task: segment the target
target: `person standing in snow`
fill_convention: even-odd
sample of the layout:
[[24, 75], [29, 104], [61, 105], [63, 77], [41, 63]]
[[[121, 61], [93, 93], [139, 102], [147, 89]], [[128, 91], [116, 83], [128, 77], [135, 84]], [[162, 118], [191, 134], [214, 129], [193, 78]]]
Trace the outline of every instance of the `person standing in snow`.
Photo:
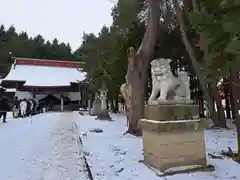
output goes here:
[[18, 117], [20, 113], [19, 114], [20, 110], [19, 108], [20, 100], [19, 101], [17, 96], [15, 96], [12, 104], [14, 105], [12, 107], [13, 117], [16, 118]]
[[8, 112], [10, 107], [8, 101], [6, 97], [2, 97], [0, 100], [0, 119], [3, 115], [3, 123], [6, 123], [7, 110]]

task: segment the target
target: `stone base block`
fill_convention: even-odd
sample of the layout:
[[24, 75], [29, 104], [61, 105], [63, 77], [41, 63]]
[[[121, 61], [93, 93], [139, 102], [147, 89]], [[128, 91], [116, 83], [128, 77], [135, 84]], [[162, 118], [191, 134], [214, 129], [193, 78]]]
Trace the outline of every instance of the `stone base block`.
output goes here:
[[94, 113], [90, 113], [90, 116], [96, 116], [98, 115]]
[[140, 122], [143, 132], [144, 163], [157, 169], [162, 172], [164, 172], [170, 168], [180, 167], [185, 166], [195, 166], [197, 165], [202, 166], [206, 166], [206, 162], [204, 134], [204, 128], [206, 123], [200, 120], [176, 121], [157, 121], [142, 119]]
[[100, 120], [111, 120], [111, 118], [108, 112], [109, 111], [102, 111], [101, 113], [97, 114], [97, 118], [95, 119]]
[[155, 105], [146, 105], [145, 108], [145, 119], [149, 119], [159, 121], [180, 120], [184, 120], [195, 119], [199, 118], [199, 107], [198, 105], [190, 104], [157, 104]]
[[215, 167], [214, 166], [210, 164], [205, 166], [197, 165], [199, 166], [189, 166], [181, 167], [177, 168], [169, 169], [163, 173], [149, 165], [144, 163], [147, 167], [153, 171], [160, 177], [172, 176], [172, 175], [188, 173], [189, 175], [189, 173], [204, 172], [210, 172], [215, 170]]

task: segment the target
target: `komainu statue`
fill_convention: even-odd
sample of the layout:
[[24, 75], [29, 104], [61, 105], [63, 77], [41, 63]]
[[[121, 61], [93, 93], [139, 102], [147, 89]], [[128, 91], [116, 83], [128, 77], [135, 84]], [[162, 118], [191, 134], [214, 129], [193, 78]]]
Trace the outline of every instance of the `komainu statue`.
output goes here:
[[170, 65], [171, 60], [169, 59], [160, 58], [160, 59], [153, 60], [151, 63], [152, 85], [152, 90], [151, 95], [149, 99], [149, 102], [176, 101], [180, 101], [184, 102], [191, 101], [190, 99], [189, 78], [186, 71], [179, 71], [177, 77], [173, 75]]

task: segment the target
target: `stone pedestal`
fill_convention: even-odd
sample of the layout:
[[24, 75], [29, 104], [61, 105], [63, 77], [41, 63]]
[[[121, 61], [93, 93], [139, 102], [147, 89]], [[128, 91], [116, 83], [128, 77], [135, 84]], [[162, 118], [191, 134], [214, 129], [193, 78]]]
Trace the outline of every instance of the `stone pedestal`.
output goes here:
[[108, 121], [112, 120], [110, 116], [108, 111], [106, 110], [104, 111], [102, 111], [98, 114], [96, 119], [99, 120], [110, 120]]
[[104, 120], [111, 120], [111, 118], [107, 109], [107, 94], [108, 90], [107, 90], [104, 85], [101, 89], [99, 89], [100, 94], [101, 106], [101, 111], [97, 114], [97, 118], [95, 119]]
[[158, 121], [179, 120], [189, 120], [199, 118], [199, 109], [198, 105], [190, 104], [150, 104], [145, 106], [145, 119], [149, 119]]
[[144, 159], [144, 163], [164, 173], [166, 171], [172, 168], [180, 167], [185, 166], [206, 166], [205, 144], [204, 141], [204, 129], [206, 125], [206, 122], [202, 120], [189, 120], [167, 121], [159, 121], [144, 119], [140, 119], [140, 125], [143, 131], [143, 137]]
[[168, 171], [174, 171], [173, 168], [178, 168], [185, 167], [185, 169], [191, 169], [195, 166], [207, 167], [206, 166], [205, 143], [204, 130], [208, 125], [206, 120], [199, 120], [199, 106], [191, 103], [185, 103], [173, 102], [167, 101], [166, 103], [152, 104], [146, 105], [145, 110], [145, 119], [140, 119], [140, 126], [142, 127], [143, 135], [144, 159], [144, 163], [164, 173]]
[[101, 102], [99, 98], [96, 98], [93, 104], [93, 106], [91, 114], [93, 116], [99, 115], [97, 114], [101, 113]]

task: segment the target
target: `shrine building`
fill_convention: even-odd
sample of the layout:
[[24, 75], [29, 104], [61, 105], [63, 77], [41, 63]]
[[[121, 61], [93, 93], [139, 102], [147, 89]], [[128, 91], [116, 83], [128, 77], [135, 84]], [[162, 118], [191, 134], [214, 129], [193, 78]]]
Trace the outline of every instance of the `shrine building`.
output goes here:
[[63, 110], [63, 104], [60, 102], [64, 102], [65, 106], [73, 105], [77, 105], [81, 107], [87, 106], [87, 91], [86, 87], [83, 82], [87, 74], [83, 72], [82, 73], [81, 62], [56, 60], [36, 59], [23, 58], [13, 57], [13, 63], [9, 72], [1, 81], [1, 87], [6, 88], [5, 95], [12, 99], [17, 96], [19, 100], [24, 99], [36, 98], [40, 102], [46, 103], [51, 100], [54, 104], [55, 109], [59, 110], [59, 109]]

